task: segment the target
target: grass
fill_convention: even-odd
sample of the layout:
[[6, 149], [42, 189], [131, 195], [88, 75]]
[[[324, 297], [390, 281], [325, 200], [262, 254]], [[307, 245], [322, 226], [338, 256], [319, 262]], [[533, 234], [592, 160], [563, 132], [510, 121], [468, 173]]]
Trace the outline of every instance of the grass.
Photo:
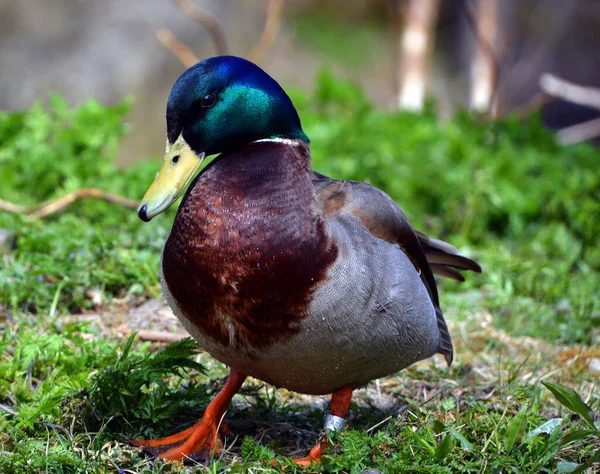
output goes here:
[[[255, 381], [237, 397], [227, 419], [231, 428], [239, 437], [208, 467], [157, 464], [126, 444], [126, 439], [167, 434], [194, 421], [218, 384], [208, 382], [212, 378], [222, 379], [226, 371], [206, 354], [195, 354], [195, 346], [184, 341], [157, 353], [151, 345], [117, 338], [102, 318], [91, 324], [63, 322], [72, 316], [61, 316], [52, 323], [41, 324], [36, 318], [24, 318], [4, 336], [13, 356], [1, 366], [4, 380], [12, 380], [4, 403], [17, 413], [0, 418], [4, 456], [0, 456], [0, 472], [102, 472], [124, 469], [135, 472], [235, 472], [271, 470], [269, 461], [289, 462], [286, 456], [305, 454], [315, 440], [322, 422], [323, 399], [276, 391]], [[356, 472], [371, 467], [387, 472], [502, 472], [516, 466], [519, 472], [553, 472], [587, 462], [600, 447], [600, 440], [596, 427], [590, 424], [587, 406], [566, 401], [580, 413], [560, 405], [540, 381], [555, 380], [576, 387], [594, 411], [598, 411], [597, 382], [586, 369], [588, 357], [582, 347], [571, 353], [572, 348], [526, 338], [515, 338], [493, 327], [484, 315], [475, 313], [461, 323], [452, 325], [458, 356], [453, 368], [446, 369], [440, 359], [424, 362], [357, 393], [349, 419], [351, 430], [336, 436], [323, 466], [331, 472]]]
[[[440, 124], [432, 108], [421, 116], [373, 109], [360, 90], [323, 72], [314, 95], [291, 91], [312, 144], [315, 169], [335, 177], [366, 180], [390, 193], [418, 228], [450, 241], [480, 261], [485, 273], [462, 284], [442, 282], [442, 302], [456, 344], [456, 361], [449, 370], [437, 359], [425, 361], [356, 393], [349, 420], [350, 430], [336, 435], [320, 470], [357, 473], [369, 467], [388, 472], [582, 472], [598, 455], [600, 445], [596, 415], [600, 409], [597, 365], [600, 358], [600, 250], [596, 243], [600, 230], [600, 173], [597, 149], [584, 145], [560, 148], [535, 116], [524, 123], [511, 118], [492, 124], [464, 114]], [[166, 322], [144, 319], [133, 324], [135, 308], [159, 296], [158, 261], [175, 210], [145, 226], [131, 210], [96, 201], [84, 201], [42, 220], [0, 212], [0, 227], [14, 236], [1, 246], [0, 289], [0, 472], [268, 472], [272, 458], [287, 464], [291, 455], [305, 455], [318, 436], [326, 399], [276, 391], [253, 380], [235, 400], [227, 420], [237, 438], [229, 439], [225, 451], [206, 466], [156, 463], [125, 443], [130, 438], [166, 435], [195, 421], [227, 370], [185, 340], [161, 352], [158, 346], [125, 338], [116, 328], [124, 322], [137, 327]], [[138, 200], [156, 173], [159, 159], [150, 159], [124, 171], [111, 162], [124, 126], [127, 104], [110, 109], [92, 101], [73, 109], [55, 96], [47, 109], [37, 105], [25, 112], [0, 114], [0, 198], [30, 205], [84, 186], [94, 186]]]

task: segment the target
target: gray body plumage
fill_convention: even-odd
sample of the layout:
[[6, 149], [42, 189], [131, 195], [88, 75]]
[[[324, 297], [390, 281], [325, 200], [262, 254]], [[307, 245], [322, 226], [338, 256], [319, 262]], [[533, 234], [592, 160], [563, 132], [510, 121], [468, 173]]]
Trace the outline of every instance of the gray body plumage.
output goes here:
[[[318, 174], [314, 181], [315, 191], [314, 212], [324, 218], [326, 235], [337, 244], [338, 257], [328, 270], [325, 279], [315, 285], [305, 317], [301, 320], [297, 333], [290, 338], [260, 349], [226, 346], [209, 337], [187, 319], [179, 309], [163, 279], [163, 290], [170, 305], [185, 327], [204, 349], [226, 365], [278, 387], [309, 394], [327, 394], [347, 385], [359, 387], [376, 378], [392, 374], [439, 351], [440, 342], [439, 317], [420, 273], [399, 245], [376, 237], [354, 213], [357, 207], [368, 213], [369, 218], [393, 230], [404, 217], [393, 201], [381, 191], [363, 183], [320, 181]], [[323, 184], [340, 183], [344, 188], [346, 204], [327, 216], [321, 192]]]
[[398, 247], [375, 238], [354, 218], [340, 216], [328, 222], [327, 232], [338, 241], [340, 256], [329, 271], [325, 283], [316, 288], [307, 317], [302, 320], [298, 334], [271, 347], [258, 351], [222, 346], [203, 334], [179, 312], [165, 284], [163, 288], [167, 299], [182, 323], [203, 349], [228, 366], [278, 387], [283, 387], [299, 393], [318, 394], [330, 393], [346, 385], [361, 386], [374, 379], [394, 373], [437, 352], [439, 337], [435, 311], [426, 289], [412, 263]]

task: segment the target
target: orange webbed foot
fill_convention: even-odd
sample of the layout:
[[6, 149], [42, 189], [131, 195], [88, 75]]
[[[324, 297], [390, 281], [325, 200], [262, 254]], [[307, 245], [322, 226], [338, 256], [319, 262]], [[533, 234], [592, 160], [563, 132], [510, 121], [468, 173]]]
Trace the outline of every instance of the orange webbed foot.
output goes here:
[[[345, 386], [333, 393], [330, 408], [330, 413], [325, 422], [325, 432], [332, 432], [343, 431], [345, 424], [344, 418], [349, 408], [353, 391], [351, 386]], [[327, 446], [327, 435], [324, 435], [319, 443], [311, 449], [309, 455], [301, 458], [295, 458], [292, 460], [294, 463], [303, 467], [307, 467], [313, 464], [317, 464], [323, 459], [323, 452]], [[283, 467], [284, 471], [288, 466]]]
[[134, 440], [129, 443], [135, 446], [142, 447], [146, 451], [158, 457], [172, 461], [179, 461], [187, 458], [196, 459], [208, 459], [214, 454], [220, 454], [223, 445], [219, 433], [228, 434], [229, 430], [223, 419], [226, 410], [232, 398], [242, 385], [247, 376], [232, 369], [224, 387], [211, 402], [206, 409], [201, 420], [191, 427], [176, 434], [155, 440]]
[[185, 430], [170, 436], [154, 440], [135, 440], [131, 442], [132, 445], [142, 447], [148, 452], [160, 458], [172, 461], [182, 460], [186, 458], [210, 458], [213, 454], [217, 455], [221, 452], [223, 444], [219, 435], [219, 421], [205, 414], [201, 420], [191, 427]]
[[303, 467], [307, 467], [312, 464], [318, 464], [321, 460], [323, 456], [323, 452], [326, 447], [326, 442], [324, 440], [312, 448], [310, 452], [307, 456], [300, 458], [295, 458], [292, 460], [294, 463]]
[[[303, 467], [307, 467], [314, 463], [314, 464], [318, 464], [321, 460], [323, 456], [323, 451], [326, 447], [326, 442], [324, 438], [320, 443], [313, 447], [308, 455], [304, 457], [300, 458], [293, 458], [292, 461], [295, 465], [298, 465]], [[283, 465], [281, 466], [277, 460], [272, 462], [272, 466], [279, 466], [282, 471], [284, 472], [291, 466], [287, 465]]]

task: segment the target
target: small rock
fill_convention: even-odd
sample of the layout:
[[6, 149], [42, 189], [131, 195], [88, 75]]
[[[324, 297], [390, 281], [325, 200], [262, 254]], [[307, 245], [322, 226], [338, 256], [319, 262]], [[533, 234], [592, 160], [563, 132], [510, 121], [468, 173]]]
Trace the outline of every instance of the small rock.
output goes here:
[[100, 289], [96, 288], [91, 288], [87, 290], [86, 289], [85, 295], [87, 299], [91, 301], [93, 307], [97, 307], [101, 305], [103, 301], [102, 293]]
[[588, 366], [591, 373], [596, 373], [600, 372], [600, 358], [590, 358], [588, 362]]
[[383, 411], [388, 411], [392, 409], [397, 404], [397, 400], [393, 397], [385, 394], [377, 394], [370, 403], [376, 408]]
[[380, 471], [376, 469], [368, 469], [361, 471], [361, 473], [359, 474], [382, 474], [381, 471]]
[[7, 254], [16, 249], [16, 237], [14, 232], [7, 229], [0, 229], [0, 254]]
[[561, 299], [557, 304], [555, 307], [555, 311], [559, 314], [566, 314], [570, 312], [572, 307], [568, 299]]

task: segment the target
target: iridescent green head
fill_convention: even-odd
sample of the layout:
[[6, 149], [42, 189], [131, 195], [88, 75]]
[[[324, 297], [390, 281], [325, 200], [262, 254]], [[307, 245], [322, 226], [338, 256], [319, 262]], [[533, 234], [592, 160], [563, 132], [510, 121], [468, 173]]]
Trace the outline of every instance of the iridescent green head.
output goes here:
[[194, 152], [203, 152], [208, 155], [234, 149], [246, 143], [261, 139], [280, 137], [309, 141], [302, 129], [299, 117], [290, 99], [276, 81], [256, 65], [244, 59], [231, 56], [221, 56], [207, 59], [195, 65], [182, 74], [173, 87], [167, 103], [167, 136], [170, 142], [174, 143], [181, 133]]
[[304, 133], [297, 113], [290, 99], [276, 81], [256, 65], [244, 59], [231, 56], [220, 56], [207, 59], [190, 68], [179, 77], [172, 89], [167, 104], [167, 150], [163, 166], [138, 208], [139, 217], [147, 221], [167, 208], [174, 202], [194, 175], [205, 156], [233, 150], [253, 141], [272, 138], [298, 139], [308, 143], [309, 139]]

